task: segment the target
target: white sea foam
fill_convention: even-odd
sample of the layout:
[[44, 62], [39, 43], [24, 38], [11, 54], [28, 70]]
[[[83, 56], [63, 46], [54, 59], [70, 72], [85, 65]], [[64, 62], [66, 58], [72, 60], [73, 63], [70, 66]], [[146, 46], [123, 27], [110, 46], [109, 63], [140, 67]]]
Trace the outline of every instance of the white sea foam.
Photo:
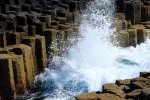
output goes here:
[[87, 10], [85, 10], [81, 18], [80, 33], [82, 33], [82, 37], [77, 44], [70, 49], [68, 55], [64, 57], [54, 57], [53, 63], [61, 68], [57, 69], [46, 69], [45, 72], [36, 77], [35, 83], [40, 80], [43, 84], [45, 88], [44, 93], [49, 93], [49, 97], [44, 100], [68, 100], [72, 96], [85, 92], [93, 91], [97, 91], [101, 90], [101, 86], [106, 83], [115, 82], [116, 79], [121, 79], [132, 78], [138, 76], [141, 71], [150, 71], [150, 41], [149, 39], [144, 43], [136, 47], [123, 48], [115, 46], [109, 42], [109, 36], [112, 35], [115, 30], [112, 26], [114, 21], [112, 21], [114, 12], [114, 7], [112, 1], [114, 0], [93, 0], [95, 1], [89, 4]]

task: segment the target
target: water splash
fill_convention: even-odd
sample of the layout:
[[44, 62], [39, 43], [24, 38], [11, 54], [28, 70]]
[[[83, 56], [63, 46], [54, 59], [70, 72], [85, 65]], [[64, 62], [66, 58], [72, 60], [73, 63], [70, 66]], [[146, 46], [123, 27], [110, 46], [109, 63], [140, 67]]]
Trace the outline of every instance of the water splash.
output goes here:
[[53, 64], [59, 69], [45, 69], [45, 72], [41, 74], [36, 77], [35, 83], [41, 83], [40, 87], [42, 87], [41, 93], [49, 96], [44, 100], [67, 100], [71, 97], [85, 92], [102, 90], [101, 89], [102, 84], [110, 82], [115, 82], [116, 79], [123, 79], [130, 78], [138, 76], [140, 71], [145, 71], [150, 70], [150, 61], [149, 63], [150, 55], [150, 41], [149, 39], [144, 43], [140, 45], [135, 48], [133, 47], [125, 48], [117, 47], [109, 42], [110, 36], [115, 32], [115, 28], [113, 26], [114, 7], [113, 0], [95, 0], [89, 3], [87, 9], [83, 12], [81, 20], [80, 33], [82, 33], [82, 37], [77, 44], [70, 48], [67, 56], [63, 57], [54, 57]]

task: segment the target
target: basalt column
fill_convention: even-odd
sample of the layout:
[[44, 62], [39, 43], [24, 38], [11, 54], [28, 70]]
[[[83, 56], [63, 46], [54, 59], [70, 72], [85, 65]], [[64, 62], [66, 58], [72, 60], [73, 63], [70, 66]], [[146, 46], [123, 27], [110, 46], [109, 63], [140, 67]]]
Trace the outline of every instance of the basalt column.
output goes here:
[[130, 19], [132, 23], [132, 24], [136, 24], [140, 22], [141, 22], [141, 4], [140, 0], [138, 1], [126, 1], [125, 4], [125, 12], [127, 19]]
[[[33, 86], [33, 82], [35, 75], [35, 69], [33, 61], [34, 58], [33, 57], [32, 51], [31, 47], [28, 46], [23, 44], [18, 44], [20, 45], [13, 45], [6, 48], [9, 52], [12, 52], [17, 55], [23, 55], [23, 62], [18, 64], [21, 64], [22, 68], [24, 66], [26, 81], [26, 86], [27, 88], [31, 88]], [[19, 58], [18, 59], [19, 61]], [[20, 59], [21, 61], [21, 58]], [[23, 64], [25, 65], [22, 65]]]
[[16, 94], [15, 86], [13, 70], [13, 66], [11, 56], [7, 54], [0, 54], [0, 96], [5, 100], [13, 100], [15, 98]]

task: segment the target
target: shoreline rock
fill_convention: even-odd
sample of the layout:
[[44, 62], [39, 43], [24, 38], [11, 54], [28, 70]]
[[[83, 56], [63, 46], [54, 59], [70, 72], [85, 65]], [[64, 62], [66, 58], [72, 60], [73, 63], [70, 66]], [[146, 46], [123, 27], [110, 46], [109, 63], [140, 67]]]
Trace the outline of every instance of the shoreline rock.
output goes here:
[[83, 94], [76, 96], [76, 100], [150, 100], [150, 72], [141, 72], [139, 77], [138, 77], [131, 79], [120, 80], [116, 80], [116, 83], [106, 84], [103, 85], [102, 92], [92, 92], [84, 94]]

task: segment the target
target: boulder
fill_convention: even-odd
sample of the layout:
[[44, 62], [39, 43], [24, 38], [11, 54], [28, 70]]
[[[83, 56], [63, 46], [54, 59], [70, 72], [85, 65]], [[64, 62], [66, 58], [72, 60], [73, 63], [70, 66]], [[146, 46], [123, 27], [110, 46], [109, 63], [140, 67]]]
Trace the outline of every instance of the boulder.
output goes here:
[[135, 90], [134, 90], [126, 94], [126, 98], [129, 99], [139, 100], [142, 89], [137, 89]]
[[132, 82], [130, 86], [131, 88], [132, 89], [143, 89], [150, 88], [150, 82], [145, 82], [135, 81], [137, 82]]
[[124, 92], [118, 85], [114, 84], [106, 84], [104, 85], [103, 86], [102, 91], [103, 93], [107, 93], [114, 94], [120, 97], [124, 97], [124, 95], [125, 97]]
[[141, 95], [140, 99], [143, 100], [150, 100], [150, 88], [146, 88], [148, 89], [145, 89], [141, 91]]
[[124, 100], [126, 99], [120, 98], [120, 97], [113, 94], [106, 93], [98, 94], [95, 92], [89, 92], [91, 93], [83, 94], [82, 94], [76, 97], [76, 100]]
[[138, 77], [131, 79], [131, 83], [134, 82], [149, 82], [150, 80], [146, 78], [142, 77]]
[[82, 94], [76, 97], [76, 100], [96, 100], [96, 96], [97, 96], [96, 92], [89, 92], [91, 93], [83, 94]]
[[133, 90], [136, 89], [145, 89], [150, 87], [150, 80], [147, 78], [142, 77], [138, 77], [131, 80], [130, 88]]
[[140, 72], [140, 77], [145, 77], [146, 79], [149, 75], [150, 77], [150, 72]]
[[130, 79], [126, 79], [124, 80], [116, 80], [116, 84], [119, 85], [129, 85], [131, 81]]
[[119, 96], [112, 94], [106, 93], [102, 93], [104, 94], [100, 94], [95, 100], [126, 100], [124, 98], [120, 98]]
[[130, 92], [130, 87], [126, 85], [121, 85], [119, 86], [125, 93]]

